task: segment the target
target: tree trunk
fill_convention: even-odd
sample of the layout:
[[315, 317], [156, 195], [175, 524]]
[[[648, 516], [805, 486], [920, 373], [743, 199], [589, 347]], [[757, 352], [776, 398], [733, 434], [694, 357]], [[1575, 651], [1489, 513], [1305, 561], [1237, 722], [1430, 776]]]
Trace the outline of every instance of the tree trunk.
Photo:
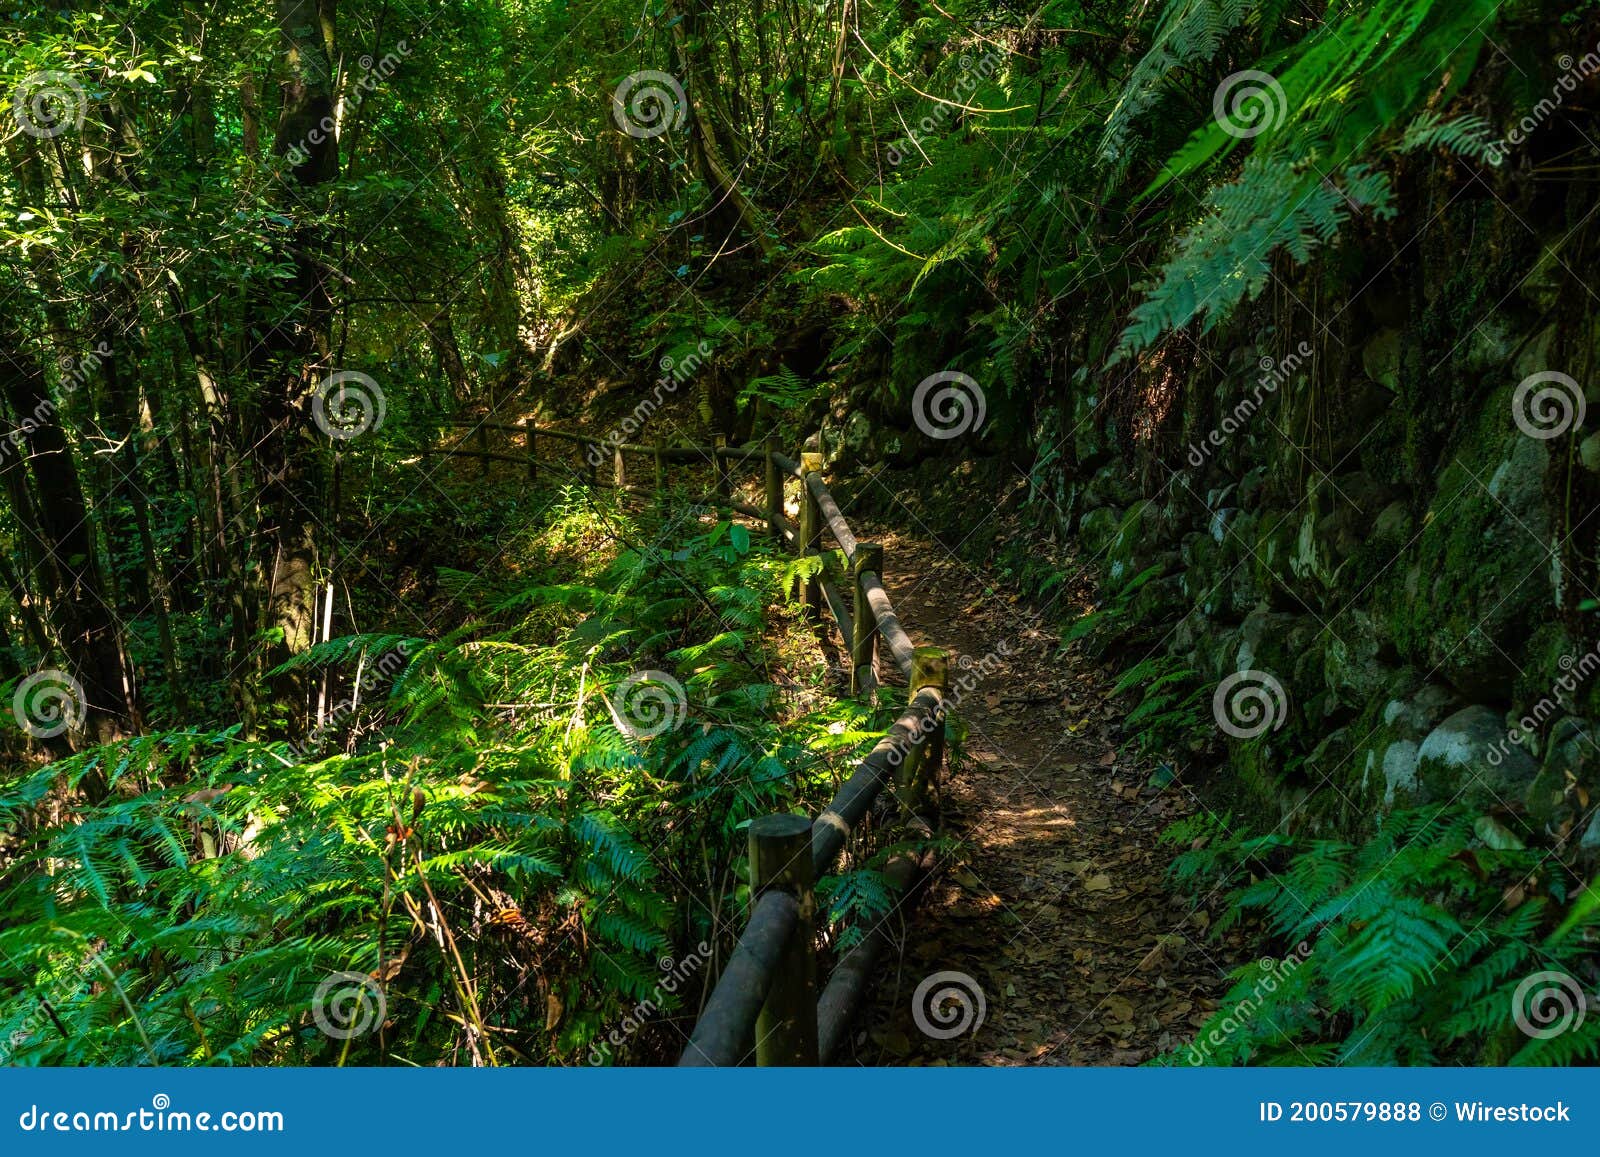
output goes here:
[[[267, 564], [265, 623], [270, 635], [269, 656], [278, 663], [305, 650], [313, 643], [315, 590], [318, 574], [317, 529], [325, 469], [323, 446], [309, 417], [313, 393], [330, 372], [332, 309], [329, 237], [323, 219], [328, 204], [324, 187], [339, 174], [332, 67], [336, 0], [277, 0], [277, 17], [287, 70], [280, 84], [281, 102], [274, 152], [288, 162], [289, 178], [284, 187], [284, 214], [295, 222], [290, 243], [295, 274], [288, 288], [296, 304], [285, 314], [271, 306], [265, 338], [255, 359], [259, 394], [255, 456], [263, 485], [261, 500]], [[306, 680], [296, 672], [275, 678], [274, 688], [286, 705], [306, 706]], [[291, 727], [299, 727], [303, 719], [291, 713]]]

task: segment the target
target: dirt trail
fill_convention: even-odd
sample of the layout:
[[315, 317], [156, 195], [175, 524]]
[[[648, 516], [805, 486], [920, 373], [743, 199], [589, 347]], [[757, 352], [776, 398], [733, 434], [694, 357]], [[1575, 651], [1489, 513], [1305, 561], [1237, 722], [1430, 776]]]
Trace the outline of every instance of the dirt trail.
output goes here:
[[[1171, 850], [1157, 846], [1158, 833], [1198, 806], [1181, 783], [1158, 789], [1170, 773], [1137, 751], [1119, 732], [1120, 709], [1105, 700], [1110, 676], [1083, 658], [1057, 658], [1058, 639], [1009, 593], [992, 589], [937, 545], [885, 532], [887, 585], [897, 612], [915, 641], [937, 644], [974, 661], [1009, 647], [1002, 666], [963, 698], [959, 711], [968, 728], [964, 757], [942, 791], [943, 829], [964, 845], [938, 876], [914, 916], [897, 970], [891, 961], [854, 1038], [854, 1061], [869, 1064], [1136, 1064], [1186, 1043], [1226, 989], [1223, 973], [1236, 963], [1230, 951], [1204, 936], [1212, 914], [1170, 892], [1164, 877]], [[911, 1008], [917, 984], [936, 972], [963, 972], [982, 988], [987, 1013], [979, 1030], [940, 1040], [919, 1030]]]

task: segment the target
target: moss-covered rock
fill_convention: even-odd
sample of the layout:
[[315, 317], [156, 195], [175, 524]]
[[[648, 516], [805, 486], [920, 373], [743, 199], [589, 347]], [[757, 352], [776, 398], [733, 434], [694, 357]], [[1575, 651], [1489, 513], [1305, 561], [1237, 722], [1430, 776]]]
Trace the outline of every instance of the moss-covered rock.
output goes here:
[[1157, 507], [1150, 500], [1140, 500], [1131, 506], [1122, 516], [1106, 550], [1106, 574], [1108, 582], [1114, 587], [1129, 580], [1141, 570], [1140, 560], [1153, 554], [1160, 544], [1154, 532]]
[[1379, 636], [1377, 622], [1371, 614], [1361, 609], [1351, 609], [1339, 615], [1329, 624], [1323, 674], [1327, 690], [1347, 706], [1360, 707], [1380, 693], [1394, 674], [1394, 667], [1381, 659], [1385, 647]]
[[1120, 510], [1112, 507], [1101, 507], [1089, 510], [1080, 517], [1078, 527], [1078, 539], [1081, 549], [1094, 557], [1104, 553], [1116, 534], [1121, 522], [1122, 514]]
[[1476, 705], [1455, 712], [1430, 732], [1417, 751], [1417, 776], [1421, 802], [1445, 802], [1461, 798], [1483, 809], [1523, 798], [1538, 772], [1538, 765], [1530, 755], [1510, 739], [1503, 715], [1486, 706]]
[[1547, 544], [1553, 524], [1542, 492], [1550, 458], [1546, 443], [1519, 432], [1511, 420], [1511, 389], [1500, 390], [1485, 407], [1470, 438], [1442, 474], [1408, 567], [1391, 571], [1382, 584], [1380, 607], [1386, 630], [1408, 661], [1438, 670], [1470, 696], [1487, 697], [1506, 694], [1529, 634], [1527, 625], [1552, 605]]
[[1581, 717], [1565, 716], [1552, 724], [1538, 774], [1528, 787], [1524, 801], [1530, 820], [1550, 832], [1559, 833], [1582, 820], [1587, 814], [1589, 803], [1600, 801], [1600, 749], [1595, 745], [1600, 739], [1593, 725]]

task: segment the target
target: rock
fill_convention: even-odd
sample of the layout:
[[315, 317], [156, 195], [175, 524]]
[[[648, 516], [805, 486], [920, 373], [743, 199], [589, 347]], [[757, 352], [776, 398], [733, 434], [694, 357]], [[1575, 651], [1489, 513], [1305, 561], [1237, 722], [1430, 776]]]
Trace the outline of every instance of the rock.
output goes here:
[[1327, 689], [1347, 706], [1360, 707], [1384, 688], [1394, 669], [1378, 658], [1383, 648], [1373, 616], [1364, 610], [1352, 609], [1340, 615], [1330, 625], [1323, 674]]
[[1558, 335], [1558, 327], [1552, 323], [1532, 336], [1525, 344], [1513, 363], [1512, 380], [1519, 382], [1534, 374], [1551, 368], [1553, 360], [1552, 352]]
[[1385, 706], [1382, 717], [1385, 725], [1408, 729], [1420, 739], [1433, 729], [1449, 708], [1455, 704], [1457, 698], [1448, 688], [1438, 684], [1426, 684], [1406, 700], [1392, 699]]
[[1335, 776], [1349, 760], [1351, 749], [1351, 740], [1348, 728], [1338, 728], [1326, 734], [1307, 758], [1307, 771], [1314, 782], [1320, 782], [1325, 778]]
[[1373, 538], [1373, 525], [1393, 497], [1394, 490], [1361, 470], [1332, 478], [1315, 479], [1309, 486], [1303, 515], [1297, 533], [1293, 552], [1288, 560], [1291, 573], [1303, 582], [1331, 590], [1341, 586], [1340, 573], [1345, 562], [1364, 548]]
[[1394, 807], [1398, 796], [1415, 794], [1418, 784], [1419, 749], [1417, 744], [1409, 740], [1398, 740], [1383, 747], [1381, 769], [1385, 785], [1384, 803], [1386, 807]]
[[1548, 828], [1559, 826], [1563, 821], [1580, 819], [1583, 813], [1580, 802], [1569, 794], [1569, 785], [1580, 788], [1594, 802], [1596, 794], [1596, 766], [1600, 756], [1594, 745], [1600, 738], [1588, 721], [1576, 716], [1564, 716], [1552, 725], [1547, 739], [1545, 754], [1537, 776], [1528, 787], [1524, 800], [1529, 816], [1539, 824]]
[[1402, 335], [1398, 329], [1390, 327], [1381, 330], [1365, 344], [1361, 354], [1363, 367], [1368, 377], [1392, 393], [1397, 392], [1399, 387], [1402, 345]]
[[1583, 467], [1592, 472], [1600, 472], [1600, 431], [1589, 436], [1579, 446], [1579, 457]]
[[1453, 713], [1428, 734], [1417, 753], [1417, 775], [1422, 802], [1447, 802], [1459, 796], [1482, 808], [1522, 797], [1539, 769], [1533, 758], [1511, 741], [1502, 716], [1487, 706], [1475, 705]]
[[1113, 585], [1132, 579], [1138, 573], [1141, 559], [1148, 558], [1159, 544], [1155, 523], [1155, 505], [1147, 500], [1141, 500], [1129, 508], [1123, 515], [1106, 552], [1109, 564], [1108, 577]]
[[1256, 539], [1250, 560], [1258, 583], [1278, 607], [1302, 604], [1295, 592], [1289, 560], [1294, 552], [1298, 525], [1293, 518], [1279, 512], [1262, 511], [1256, 529]]
[[1553, 309], [1565, 290], [1566, 282], [1562, 262], [1559, 256], [1559, 245], [1552, 245], [1547, 247], [1517, 288], [1521, 296], [1540, 312], [1547, 312]]
[[1081, 367], [1074, 379], [1072, 422], [1072, 436], [1076, 460], [1082, 467], [1099, 463], [1109, 451], [1112, 443], [1102, 428], [1102, 421], [1106, 416], [1101, 409], [1099, 396], [1088, 387], [1086, 367]]
[[1239, 481], [1235, 497], [1238, 506], [1248, 509], [1254, 509], [1263, 490], [1266, 478], [1266, 468], [1258, 466], [1247, 472]]
[[[1173, 628], [1170, 649], [1173, 654], [1190, 656], [1187, 661], [1191, 665], [1195, 665], [1194, 653], [1204, 630], [1204, 620], [1198, 613], [1191, 611], [1182, 618]], [[1184, 576], [1175, 576], [1181, 584]]]
[[1120, 510], [1112, 507], [1101, 507], [1087, 512], [1079, 519], [1078, 535], [1079, 543], [1084, 550], [1094, 555], [1102, 555], [1115, 536], [1122, 518]]
[[1515, 352], [1521, 336], [1509, 318], [1502, 312], [1494, 311], [1473, 325], [1459, 355], [1462, 367], [1471, 372], [1492, 371], [1505, 366]]
[[1188, 565], [1183, 575], [1185, 593], [1206, 616], [1215, 617], [1223, 613], [1225, 600], [1221, 588], [1222, 568], [1222, 550], [1208, 535], [1198, 534], [1185, 539], [1185, 546], [1188, 556]]
[[1216, 684], [1226, 675], [1236, 670], [1235, 661], [1241, 645], [1240, 632], [1236, 629], [1214, 629], [1205, 633], [1197, 641], [1195, 652], [1196, 668], [1206, 682]]
[[1139, 497], [1139, 492], [1128, 470], [1120, 463], [1114, 462], [1096, 471], [1084, 488], [1082, 499], [1083, 505], [1087, 508], [1106, 506], [1125, 508], [1134, 503]]
[[1600, 810], [1597, 810], [1587, 829], [1579, 842], [1580, 848], [1589, 851], [1600, 849]]
[[1134, 595], [1129, 612], [1132, 623], [1138, 628], [1163, 626], [1176, 618], [1190, 607], [1189, 601], [1183, 589], [1181, 577], [1175, 575], [1149, 581]]
[[1236, 508], [1223, 508], [1215, 511], [1212, 516], [1208, 528], [1208, 532], [1211, 538], [1219, 544], [1224, 544], [1232, 524], [1241, 512]]
[[1232, 671], [1258, 670], [1270, 674], [1283, 686], [1288, 687], [1292, 682], [1292, 673], [1297, 655], [1318, 629], [1315, 619], [1308, 617], [1256, 608], [1245, 619], [1240, 630]]
[[830, 439], [828, 444], [832, 447], [831, 461], [845, 460], [853, 463], [867, 463], [876, 460], [873, 425], [867, 415], [858, 410], [852, 410], [844, 420], [840, 437], [837, 441]]
[[1550, 457], [1549, 444], [1519, 432], [1512, 423], [1509, 386], [1491, 396], [1467, 445], [1441, 474], [1417, 543], [1406, 553], [1410, 566], [1383, 571], [1375, 605], [1383, 619], [1384, 631], [1408, 662], [1438, 672], [1469, 696], [1487, 699], [1505, 695], [1517, 673], [1531, 633], [1527, 626], [1545, 616], [1552, 599], [1549, 550], [1553, 521], [1544, 492]]
[[1374, 522], [1373, 529], [1374, 536], [1381, 539], [1403, 542], [1409, 540], [1412, 534], [1414, 521], [1410, 512], [1409, 504], [1404, 499], [1397, 499], [1380, 511]]

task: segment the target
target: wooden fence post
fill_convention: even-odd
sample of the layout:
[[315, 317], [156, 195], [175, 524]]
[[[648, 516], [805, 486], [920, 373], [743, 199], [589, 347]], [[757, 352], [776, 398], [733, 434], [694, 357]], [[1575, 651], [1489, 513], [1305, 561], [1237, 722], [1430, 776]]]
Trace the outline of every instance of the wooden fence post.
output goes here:
[[818, 1062], [816, 969], [814, 933], [815, 904], [810, 820], [798, 815], [770, 815], [754, 819], [748, 828], [752, 909], [763, 892], [776, 888], [790, 892], [797, 899], [800, 914], [790, 941], [776, 969], [765, 1001], [756, 1023], [756, 1062], [758, 1066], [816, 1066]]
[[776, 434], [768, 434], [765, 440], [765, 503], [770, 515], [769, 524], [771, 535], [781, 543], [783, 539], [782, 522], [784, 511], [784, 495], [783, 476], [774, 457], [779, 451], [779, 441]]
[[486, 425], [480, 423], [476, 430], [476, 438], [480, 464], [480, 478], [486, 478], [490, 471], [489, 446], [489, 431]]
[[[807, 451], [801, 454], [800, 523], [797, 551], [802, 558], [820, 554], [822, 534], [822, 520], [820, 508], [805, 481], [812, 472], [821, 473], [823, 458], [820, 452]], [[804, 604], [820, 619], [822, 608], [820, 574], [805, 581]]]
[[949, 657], [944, 649], [931, 646], [914, 648], [908, 702], [914, 702], [921, 691], [933, 687], [940, 692], [941, 708], [932, 721], [932, 730], [923, 741], [920, 751], [913, 749], [902, 761], [896, 777], [897, 796], [906, 811], [915, 811], [924, 804], [943, 760], [945, 714], [943, 704], [949, 690]]
[[527, 462], [527, 475], [530, 483], [537, 481], [536, 432], [536, 425], [532, 419], [524, 418], [523, 422]]
[[626, 486], [626, 475], [623, 451], [619, 442], [614, 448], [613, 462], [614, 485], [619, 492], [624, 490]]
[[861, 580], [864, 573], [871, 572], [882, 578], [883, 546], [876, 544], [858, 543], [853, 568], [854, 584], [851, 650], [852, 661], [851, 695], [859, 696], [865, 692], [868, 673], [876, 677], [876, 622]]

